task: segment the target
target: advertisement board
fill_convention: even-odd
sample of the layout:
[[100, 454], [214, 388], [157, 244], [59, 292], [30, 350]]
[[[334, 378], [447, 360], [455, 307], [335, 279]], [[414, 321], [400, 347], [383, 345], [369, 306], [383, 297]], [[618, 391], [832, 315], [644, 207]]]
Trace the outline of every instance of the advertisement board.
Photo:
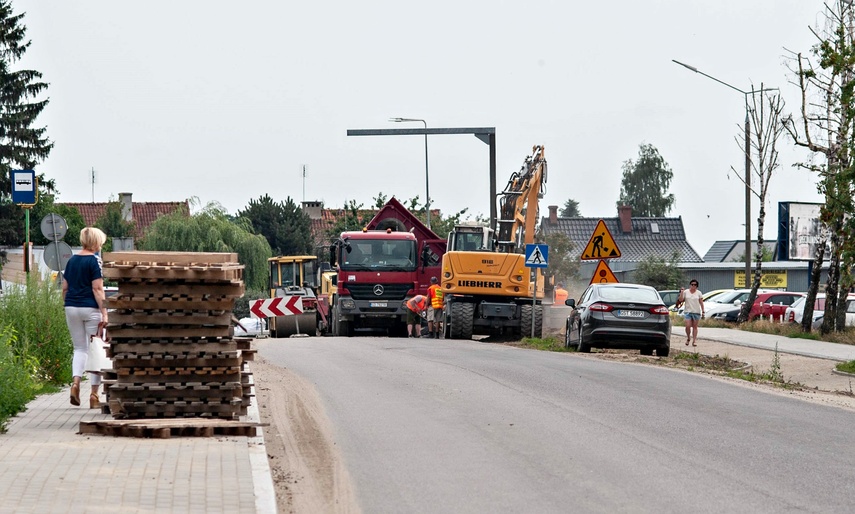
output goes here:
[[787, 247], [788, 260], [810, 260], [814, 258], [816, 246], [820, 239], [825, 228], [820, 219], [820, 212], [821, 204], [788, 202], [788, 209], [783, 210], [787, 213], [787, 220], [780, 220], [785, 222], [788, 238]]
[[[761, 277], [760, 288], [769, 289], [787, 289], [787, 270], [776, 270], [772, 271], [762, 270]], [[734, 288], [740, 289], [750, 287], [745, 285], [745, 270], [736, 270], [734, 277]], [[753, 270], [751, 279], [753, 280]]]

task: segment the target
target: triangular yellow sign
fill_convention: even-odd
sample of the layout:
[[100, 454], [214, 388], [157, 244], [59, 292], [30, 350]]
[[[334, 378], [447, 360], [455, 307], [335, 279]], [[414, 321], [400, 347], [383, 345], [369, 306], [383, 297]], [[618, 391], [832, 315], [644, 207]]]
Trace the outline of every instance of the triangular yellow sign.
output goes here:
[[600, 219], [589, 242], [580, 256], [581, 260], [592, 260], [614, 258], [620, 257], [621, 253], [615, 241], [603, 220]]
[[597, 283], [617, 283], [619, 282], [607, 264], [605, 260], [600, 260], [594, 273], [590, 284]]

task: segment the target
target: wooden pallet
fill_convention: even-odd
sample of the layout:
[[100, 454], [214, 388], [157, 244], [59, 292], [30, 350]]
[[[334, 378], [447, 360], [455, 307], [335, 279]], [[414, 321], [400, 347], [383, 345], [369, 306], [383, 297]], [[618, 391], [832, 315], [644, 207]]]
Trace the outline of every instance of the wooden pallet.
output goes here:
[[229, 326], [231, 322], [231, 312], [223, 312], [216, 314], [198, 311], [193, 312], [177, 311], [164, 312], [156, 311], [143, 311], [137, 310], [131, 313], [116, 312], [110, 315], [110, 325], [133, 325], [138, 326], [196, 325]]
[[105, 278], [115, 279], [119, 285], [118, 295], [108, 301], [108, 306], [113, 310], [108, 327], [111, 344], [107, 353], [112, 359], [112, 369], [103, 372], [109, 412], [116, 418], [210, 417], [232, 419], [244, 414], [253, 396], [245, 363], [255, 358], [250, 339], [233, 340], [232, 315], [235, 299], [244, 294], [243, 274], [244, 266], [237, 262], [237, 254], [224, 254], [181, 252], [113, 252], [103, 255]]
[[200, 265], [210, 265], [214, 263], [230, 263], [239, 262], [237, 253], [192, 252], [145, 251], [127, 251], [125, 252], [105, 252], [102, 256], [105, 265], [110, 262], [140, 262], [153, 263], [165, 265], [175, 264]]
[[79, 424], [79, 434], [99, 434], [107, 436], [149, 438], [191, 437], [236, 436], [256, 437], [257, 433], [256, 427], [268, 426], [268, 424], [201, 418], [177, 418], [173, 419], [106, 420], [92, 421], [84, 421]]
[[184, 354], [235, 352], [239, 350], [250, 350], [249, 344], [238, 342], [238, 340], [224, 340], [205, 341], [187, 340], [133, 340], [113, 341], [107, 351], [109, 356], [135, 352]]

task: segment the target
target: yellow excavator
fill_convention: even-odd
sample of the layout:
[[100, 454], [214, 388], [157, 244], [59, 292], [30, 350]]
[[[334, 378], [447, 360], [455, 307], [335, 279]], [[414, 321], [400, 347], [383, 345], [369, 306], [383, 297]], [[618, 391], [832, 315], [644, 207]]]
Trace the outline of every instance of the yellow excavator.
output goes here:
[[441, 285], [445, 298], [443, 334], [446, 338], [469, 339], [475, 334], [531, 336], [533, 330], [536, 337], [542, 336], [542, 313], [543, 281], [540, 275], [537, 280], [532, 280], [532, 269], [525, 267], [525, 245], [533, 243], [539, 203], [547, 177], [543, 146], [537, 145], [526, 159], [520, 171], [513, 173], [500, 197], [500, 217], [497, 221], [498, 233], [487, 227], [476, 224], [458, 224], [449, 235], [447, 253], [443, 256]]

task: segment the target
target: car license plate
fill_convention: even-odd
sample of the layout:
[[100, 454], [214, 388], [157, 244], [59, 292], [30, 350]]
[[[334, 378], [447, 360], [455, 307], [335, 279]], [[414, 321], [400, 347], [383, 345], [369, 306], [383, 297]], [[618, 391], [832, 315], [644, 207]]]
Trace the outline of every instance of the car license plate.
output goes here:
[[388, 302], [371, 302], [370, 301], [369, 306], [373, 308], [384, 308], [388, 306]]
[[635, 310], [618, 310], [618, 316], [621, 317], [644, 318], [644, 312]]

